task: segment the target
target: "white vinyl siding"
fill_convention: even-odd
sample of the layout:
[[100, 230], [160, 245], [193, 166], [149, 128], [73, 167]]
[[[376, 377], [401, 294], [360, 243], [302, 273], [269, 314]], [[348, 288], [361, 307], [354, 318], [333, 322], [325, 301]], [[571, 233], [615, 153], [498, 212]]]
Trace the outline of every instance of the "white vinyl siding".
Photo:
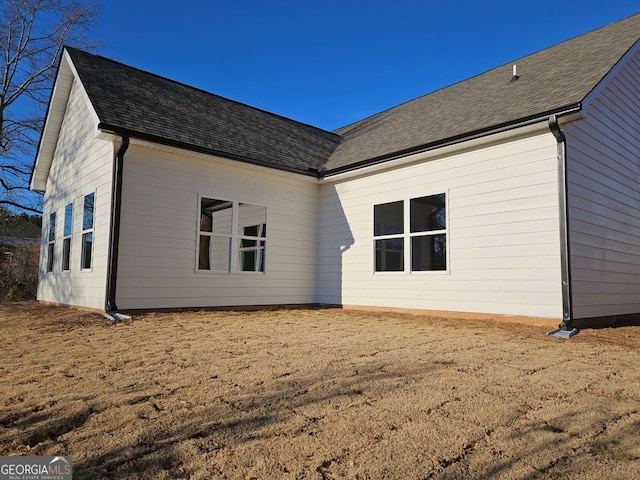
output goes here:
[[[117, 300], [119, 308], [147, 308], [252, 305], [307, 304], [316, 302], [317, 203], [319, 186], [313, 181], [270, 173], [266, 170], [210, 157], [178, 151], [173, 153], [131, 145], [125, 160]], [[242, 271], [217, 273], [195, 269], [198, 253], [199, 196], [259, 206], [267, 214], [266, 237], [266, 266], [264, 274], [248, 274]], [[244, 221], [240, 215], [238, 228], [257, 225], [257, 221], [250, 216]], [[253, 239], [242, 229], [237, 236]]]
[[[320, 194], [319, 247], [319, 303], [499, 314], [560, 318], [562, 314], [556, 150], [556, 140], [545, 127], [541, 132], [465, 151], [382, 172], [322, 185]], [[377, 274], [372, 271], [373, 205], [431, 195], [435, 192], [446, 192], [447, 224], [448, 272], [435, 275], [418, 275], [409, 273]]]
[[588, 105], [584, 119], [567, 125], [565, 131], [567, 139], [573, 302], [575, 319], [640, 313], [640, 83], [640, 53], [636, 53]]
[[[110, 141], [96, 139], [96, 125], [84, 92], [78, 82], [73, 83], [47, 183], [44, 200], [44, 211], [64, 211], [66, 205], [72, 204], [73, 212], [72, 224], [73, 228], [70, 238], [70, 270], [63, 274], [59, 262], [52, 275], [39, 275], [38, 300], [100, 309], [104, 309], [105, 305], [110, 209], [113, 145]], [[81, 233], [84, 195], [95, 191], [94, 243], [93, 248], [93, 265], [91, 271], [81, 271]], [[46, 251], [41, 254], [41, 274], [46, 268]]]

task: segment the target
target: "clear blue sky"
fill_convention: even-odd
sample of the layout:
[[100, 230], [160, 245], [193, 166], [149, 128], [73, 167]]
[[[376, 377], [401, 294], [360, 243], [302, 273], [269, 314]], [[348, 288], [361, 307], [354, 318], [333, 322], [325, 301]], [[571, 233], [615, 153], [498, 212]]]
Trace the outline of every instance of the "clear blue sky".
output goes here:
[[423, 0], [366, 0], [299, 0], [193, 0], [104, 0], [97, 24], [90, 34], [105, 45], [98, 53], [130, 65], [242, 102], [329, 130], [342, 126], [403, 102], [482, 72], [538, 50], [628, 16], [640, 11], [640, 0], [539, 0], [534, 2], [517, 0]]

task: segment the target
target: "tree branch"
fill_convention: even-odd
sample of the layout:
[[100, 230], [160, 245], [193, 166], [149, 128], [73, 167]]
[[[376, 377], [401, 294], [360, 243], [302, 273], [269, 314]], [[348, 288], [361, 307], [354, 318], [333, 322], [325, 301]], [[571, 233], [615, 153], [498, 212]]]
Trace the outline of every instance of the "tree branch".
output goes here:
[[42, 214], [42, 210], [27, 206], [10, 200], [0, 200], [0, 205], [6, 205], [14, 207], [19, 209], [28, 211], [39, 214]]

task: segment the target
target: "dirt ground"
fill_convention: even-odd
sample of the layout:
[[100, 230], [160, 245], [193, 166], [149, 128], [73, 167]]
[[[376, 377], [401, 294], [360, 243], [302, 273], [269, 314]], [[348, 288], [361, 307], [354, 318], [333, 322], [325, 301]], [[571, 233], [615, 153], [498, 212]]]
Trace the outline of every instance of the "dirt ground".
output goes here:
[[75, 479], [304, 479], [486, 479], [627, 479], [640, 478], [640, 326], [582, 331], [570, 340], [546, 337], [543, 328], [488, 321], [469, 321], [325, 309], [242, 312], [196, 312], [135, 315], [132, 320], [113, 325], [100, 315], [32, 303], [0, 306], [0, 455], [72, 455]]

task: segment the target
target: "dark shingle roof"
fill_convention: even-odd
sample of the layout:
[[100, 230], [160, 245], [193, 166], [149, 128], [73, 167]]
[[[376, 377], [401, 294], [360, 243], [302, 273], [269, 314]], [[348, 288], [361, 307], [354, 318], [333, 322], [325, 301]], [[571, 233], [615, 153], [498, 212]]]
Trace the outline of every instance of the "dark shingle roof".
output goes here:
[[71, 48], [66, 48], [99, 119], [102, 129], [131, 132], [133, 136], [158, 142], [255, 163], [265, 163], [277, 168], [305, 173], [312, 169], [320, 169], [341, 139], [338, 135], [242, 104], [108, 59]]
[[[640, 37], [640, 13], [509, 63], [341, 128], [332, 133], [282, 117], [98, 56], [68, 48], [73, 63], [104, 130], [127, 131], [136, 137], [258, 164], [310, 174], [323, 169], [333, 172], [350, 169], [382, 159], [393, 158], [400, 152], [406, 153], [515, 123], [521, 120], [539, 118], [571, 107], [576, 108]], [[517, 64], [518, 80], [510, 83], [513, 64]]]
[[[334, 152], [326, 165], [329, 171], [343, 168], [379, 157], [390, 156], [397, 152], [440, 142], [477, 131], [556, 111], [580, 103], [617, 62], [634, 44], [640, 35], [640, 13], [628, 18], [522, 58], [461, 82], [413, 100], [337, 130], [344, 140]], [[518, 80], [510, 83], [513, 64], [517, 64]]]

